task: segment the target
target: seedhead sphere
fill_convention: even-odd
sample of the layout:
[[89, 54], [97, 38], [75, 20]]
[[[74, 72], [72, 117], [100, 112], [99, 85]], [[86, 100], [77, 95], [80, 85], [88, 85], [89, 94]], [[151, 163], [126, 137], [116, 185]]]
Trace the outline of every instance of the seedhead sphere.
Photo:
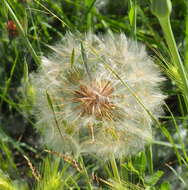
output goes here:
[[[57, 151], [71, 153], [75, 155], [84, 154], [95, 154], [108, 160], [113, 154], [116, 158], [133, 154], [143, 149], [145, 144], [151, 140], [152, 136], [151, 130], [152, 120], [147, 110], [157, 118], [162, 112], [162, 105], [165, 97], [161, 92], [159, 88], [160, 84], [164, 80], [158, 67], [147, 54], [144, 46], [133, 41], [127, 39], [124, 34], [117, 34], [113, 36], [107, 35], [97, 36], [91, 33], [81, 37], [70, 34], [66, 34], [61, 45], [51, 47], [54, 52], [51, 56], [42, 58], [42, 64], [37, 73], [32, 74], [31, 81], [36, 90], [35, 114], [38, 119], [37, 127], [42, 134], [43, 140], [49, 147]], [[141, 101], [143, 105], [141, 105], [137, 98]]]

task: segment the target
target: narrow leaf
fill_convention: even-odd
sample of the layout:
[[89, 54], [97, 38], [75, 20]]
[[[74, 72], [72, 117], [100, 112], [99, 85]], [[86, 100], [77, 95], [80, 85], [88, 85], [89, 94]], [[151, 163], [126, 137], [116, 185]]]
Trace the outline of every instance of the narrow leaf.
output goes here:
[[85, 67], [87, 73], [90, 80], [91, 82], [92, 80], [92, 78], [90, 73], [89, 70], [87, 63], [87, 60], [84, 47], [83, 46], [82, 41], [81, 43], [81, 52], [83, 63]]
[[158, 170], [158, 171], [153, 174], [153, 175], [149, 176], [148, 175], [145, 179], [146, 184], [149, 185], [155, 185], [157, 183], [164, 173], [163, 171]]
[[74, 60], [75, 54], [74, 48], [73, 48], [71, 56], [71, 67], [73, 67], [74, 63], [74, 62], [75, 58]]
[[50, 96], [46, 90], [46, 92], [47, 100], [51, 110], [52, 110], [54, 118], [54, 120], [56, 124], [56, 126], [63, 140], [63, 135], [62, 134], [57, 120], [53, 106]]

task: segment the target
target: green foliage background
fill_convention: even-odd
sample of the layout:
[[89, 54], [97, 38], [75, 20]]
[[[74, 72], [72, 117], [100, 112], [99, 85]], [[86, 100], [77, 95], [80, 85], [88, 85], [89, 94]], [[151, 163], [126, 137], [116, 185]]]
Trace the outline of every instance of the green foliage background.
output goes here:
[[[48, 190], [75, 189], [152, 189], [150, 190], [188, 189], [188, 159], [187, 152], [188, 146], [187, 129], [187, 115], [188, 111], [187, 104], [186, 81], [183, 81], [180, 69], [177, 64], [173, 63], [171, 50], [159, 23], [157, 17], [153, 15], [150, 8], [152, 2], [148, 0], [138, 1], [140, 0], [87, 0], [1, 0], [0, 5], [0, 189], [5, 190], [20, 190], [25, 189]], [[164, 93], [169, 97], [166, 100], [165, 113], [164, 117], [160, 118], [158, 127], [154, 126], [155, 141], [153, 145], [145, 148], [146, 150], [133, 157], [104, 163], [100, 160], [93, 158], [86, 157], [75, 160], [64, 155], [58, 155], [52, 152], [46, 152], [44, 146], [39, 145], [39, 135], [34, 128], [35, 119], [30, 114], [30, 118], [26, 113], [30, 113], [32, 88], [20, 102], [21, 92], [20, 86], [24, 85], [29, 88], [28, 83], [28, 73], [36, 71], [40, 63], [40, 56], [47, 55], [50, 51], [46, 45], [52, 45], [61, 40], [67, 31], [84, 33], [90, 31], [97, 34], [104, 33], [118, 33], [123, 32], [130, 38], [143, 42], [147, 47], [149, 53], [163, 69], [167, 80], [163, 88]], [[188, 59], [188, 4], [187, 0], [172, 0], [171, 26], [185, 71], [187, 77]], [[16, 34], [13, 34], [8, 25], [8, 21], [14, 21], [16, 29]]]

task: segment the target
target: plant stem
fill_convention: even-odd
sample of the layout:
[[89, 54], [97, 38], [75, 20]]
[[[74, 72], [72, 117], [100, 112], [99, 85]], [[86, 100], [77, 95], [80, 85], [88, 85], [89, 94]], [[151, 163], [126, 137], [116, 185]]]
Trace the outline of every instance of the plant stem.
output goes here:
[[115, 178], [119, 183], [120, 184], [121, 184], [121, 180], [119, 174], [116, 162], [114, 155], [112, 155], [112, 159], [110, 160], [113, 173], [113, 174]]
[[187, 109], [188, 109], [188, 85], [187, 72], [180, 57], [176, 44], [173, 33], [171, 27], [170, 20], [169, 16], [165, 17], [162, 17], [158, 18], [161, 26], [164, 33], [165, 38], [170, 51], [171, 57], [172, 55], [172, 60], [174, 64], [178, 69], [179, 73], [183, 83], [183, 87], [185, 91], [184, 96]]
[[24, 42], [26, 46], [31, 54], [34, 60], [37, 65], [40, 65], [40, 59], [36, 53], [27, 37], [26, 33], [24, 29], [18, 19], [13, 10], [9, 4], [6, 0], [4, 0], [4, 4], [7, 9], [8, 9], [11, 16], [15, 22], [18, 28], [18, 29], [24, 40]]
[[150, 146], [146, 147], [146, 152], [148, 163], [148, 169], [150, 174], [152, 175], [154, 171], [153, 170], [153, 158], [152, 149], [152, 145], [148, 145]]
[[161, 26], [164, 33], [165, 38], [170, 51], [171, 57], [172, 55], [172, 60], [174, 64], [178, 69], [183, 85], [183, 87], [185, 91], [183, 94], [185, 99], [185, 102], [187, 110], [188, 110], [188, 85], [187, 72], [185, 67], [184, 66], [179, 54], [174, 37], [171, 26], [170, 21], [170, 19], [168, 15], [167, 17], [158, 18]]
[[186, 18], [185, 23], [185, 61], [184, 61], [187, 72], [188, 70], [188, 2], [186, 2], [186, 16], [185, 20]]

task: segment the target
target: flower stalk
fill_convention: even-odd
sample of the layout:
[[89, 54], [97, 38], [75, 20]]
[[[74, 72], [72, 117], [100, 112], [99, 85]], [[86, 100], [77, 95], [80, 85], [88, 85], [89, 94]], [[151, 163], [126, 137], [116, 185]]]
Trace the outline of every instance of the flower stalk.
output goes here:
[[183, 90], [185, 91], [184, 96], [187, 109], [188, 109], [188, 82], [187, 71], [181, 59], [175, 40], [171, 26], [170, 20], [171, 6], [172, 8], [171, 1], [169, 0], [152, 0], [151, 4], [151, 8], [153, 13], [158, 19], [164, 34], [165, 39], [169, 49], [173, 64], [178, 68], [179, 74], [183, 83]]
[[115, 179], [116, 180], [117, 180], [120, 185], [121, 183], [121, 179], [119, 173], [119, 172], [116, 162], [114, 155], [113, 154], [110, 161], [112, 169]]

